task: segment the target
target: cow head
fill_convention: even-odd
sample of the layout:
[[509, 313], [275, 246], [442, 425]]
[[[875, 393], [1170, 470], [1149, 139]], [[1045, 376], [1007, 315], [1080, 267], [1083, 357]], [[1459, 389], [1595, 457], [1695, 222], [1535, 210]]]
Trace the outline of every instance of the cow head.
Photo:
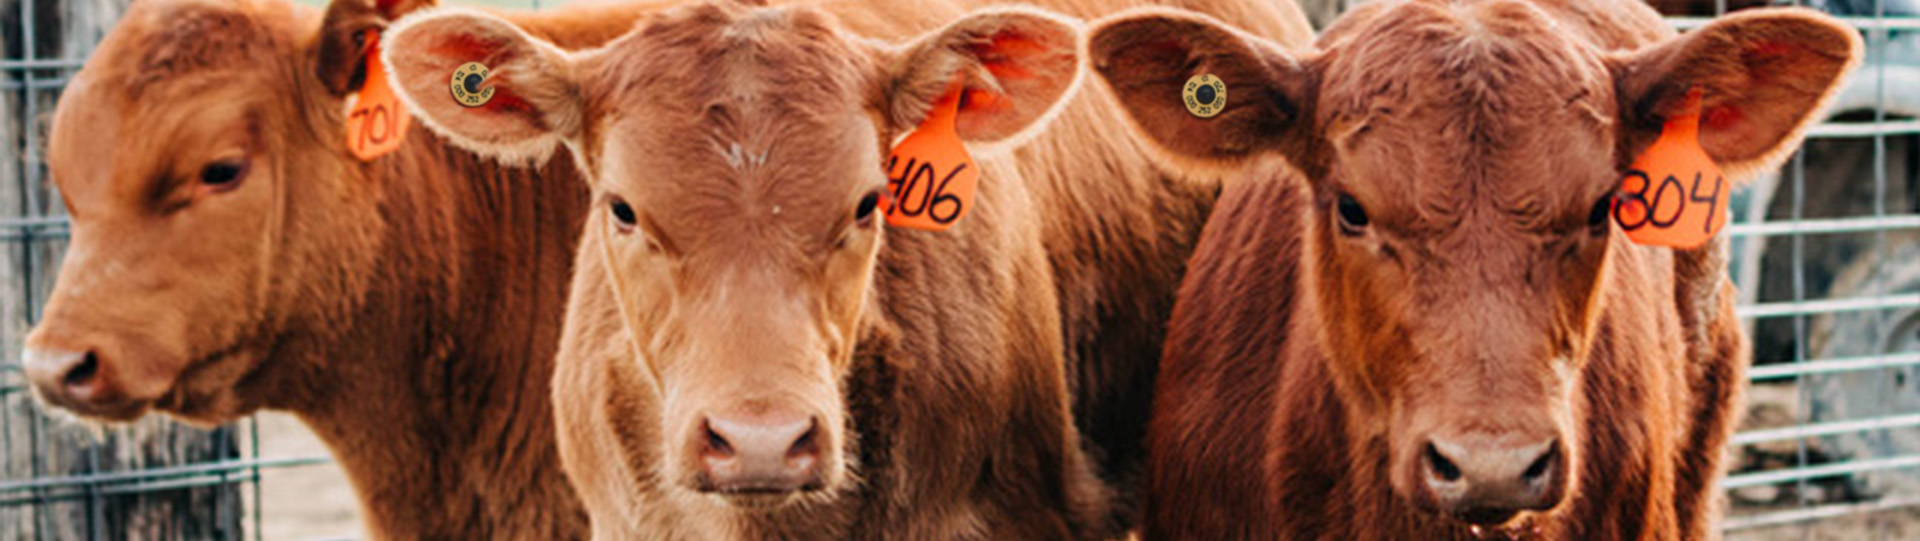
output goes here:
[[[827, 494], [847, 484], [848, 422], [842, 387], [867, 315], [883, 235], [884, 160], [891, 142], [920, 123], [954, 82], [963, 82], [965, 95], [957, 116], [958, 136], [969, 143], [1002, 143], [1029, 133], [1062, 102], [1077, 81], [1079, 32], [1073, 23], [1031, 11], [1005, 10], [972, 15], [901, 46], [886, 45], [851, 35], [823, 12], [715, 2], [665, 12], [600, 50], [568, 55], [495, 17], [459, 10], [436, 10], [396, 26], [387, 58], [405, 97], [426, 122], [462, 145], [506, 159], [540, 159], [562, 143], [572, 149], [595, 194], [581, 256], [600, 260], [633, 341], [630, 363], [651, 380], [612, 384], [660, 405], [658, 417], [622, 419], [660, 437], [629, 453], [660, 458], [652, 470], [676, 493], [718, 495], [697, 500], [747, 508], [784, 504], [803, 494]], [[491, 98], [475, 106], [456, 103], [449, 90], [451, 74], [470, 61], [490, 67]]]
[[134, 4], [61, 97], [54, 120], [48, 153], [50, 169], [73, 219], [71, 243], [42, 319], [27, 339], [23, 364], [41, 399], [94, 419], [129, 420], [156, 406], [187, 420], [211, 425], [257, 408], [271, 382], [298, 369], [264, 366], [294, 325], [337, 326], [370, 266], [375, 197], [344, 149], [344, 100], [360, 84], [365, 33], [412, 6], [341, 0], [331, 5], [321, 31], [312, 29], [313, 14], [293, 4], [271, 0], [145, 0]]
[[[1313, 198], [1305, 228], [1304, 297], [1317, 315], [1321, 344], [1362, 439], [1387, 449], [1383, 473], [1395, 495], [1420, 508], [1482, 526], [1509, 525], [1523, 515], [1555, 509], [1580, 480], [1577, 391], [1584, 364], [1593, 356], [1606, 298], [1671, 299], [1672, 292], [1620, 279], [1608, 270], [1630, 247], [1609, 213], [1626, 166], [1656, 137], [1692, 87], [1705, 90], [1701, 145], [1735, 178], [1779, 164], [1860, 54], [1855, 32], [1809, 10], [1754, 10], [1723, 18], [1692, 32], [1633, 52], [1605, 53], [1590, 29], [1555, 21], [1532, 4], [1510, 0], [1381, 2], [1360, 8], [1329, 29], [1316, 50], [1290, 51], [1198, 16], [1168, 12], [1122, 14], [1098, 25], [1090, 40], [1090, 60], [1143, 132], [1171, 159], [1195, 167], [1222, 167], [1277, 152], [1304, 172]], [[1213, 119], [1191, 115], [1179, 98], [1188, 78], [1206, 72], [1228, 85], [1226, 109]]]

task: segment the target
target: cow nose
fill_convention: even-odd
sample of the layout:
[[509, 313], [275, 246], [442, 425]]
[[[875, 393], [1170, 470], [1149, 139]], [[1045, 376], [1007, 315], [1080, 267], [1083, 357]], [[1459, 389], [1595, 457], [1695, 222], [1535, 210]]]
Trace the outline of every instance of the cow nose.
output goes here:
[[776, 417], [728, 418], [715, 416], [705, 419], [704, 441], [701, 447], [701, 466], [711, 489], [722, 492], [788, 492], [818, 488], [821, 483], [821, 461], [817, 419], [813, 417]]
[[103, 364], [98, 354], [91, 350], [83, 352], [41, 348], [26, 348], [23, 353], [22, 360], [29, 380], [42, 394], [59, 404], [84, 411], [113, 406], [124, 400], [125, 396], [103, 372]]
[[1565, 474], [1565, 460], [1559, 439], [1513, 444], [1507, 438], [1487, 437], [1468, 437], [1453, 441], [1434, 438], [1424, 448], [1422, 483], [1438, 510], [1472, 524], [1485, 525], [1503, 524], [1522, 512], [1552, 509], [1561, 500]]

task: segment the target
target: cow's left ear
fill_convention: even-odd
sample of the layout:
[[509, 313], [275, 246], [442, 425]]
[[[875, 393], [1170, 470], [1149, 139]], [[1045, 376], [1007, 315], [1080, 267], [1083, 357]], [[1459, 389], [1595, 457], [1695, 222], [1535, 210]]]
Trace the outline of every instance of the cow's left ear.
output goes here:
[[[581, 96], [573, 59], [555, 46], [531, 36], [510, 22], [492, 15], [455, 8], [442, 8], [403, 19], [385, 34], [382, 59], [401, 98], [430, 128], [466, 149], [509, 162], [544, 161], [560, 143], [578, 135], [583, 125]], [[462, 91], [471, 101], [453, 93], [455, 73], [462, 74]], [[485, 68], [476, 71], [469, 64], [476, 63]]]
[[381, 32], [393, 21], [413, 11], [434, 6], [437, 0], [334, 0], [328, 4], [319, 32], [310, 54], [316, 75], [331, 92], [339, 96], [358, 90], [366, 78], [365, 68], [368, 49], [375, 39], [373, 35]]
[[1669, 41], [1620, 58], [1614, 65], [1627, 151], [1644, 148], [1660, 134], [1666, 120], [1679, 112], [1691, 88], [1700, 87], [1703, 95], [1699, 129], [1701, 146], [1732, 178], [1742, 179], [1777, 166], [1798, 144], [1840, 86], [1844, 77], [1860, 62], [1862, 46], [1857, 31], [1817, 11], [1799, 8], [1745, 10], [1731, 14]]
[[970, 143], [990, 144], [1011, 143], [1042, 128], [1046, 120], [1061, 108], [1075, 89], [1081, 75], [1080, 31], [1078, 23], [1064, 17], [1030, 9], [1000, 9], [975, 13], [917, 39], [888, 60], [882, 80], [887, 119], [899, 131], [911, 130], [927, 118], [935, 102], [947, 94], [956, 81], [963, 85], [955, 125], [960, 138]]

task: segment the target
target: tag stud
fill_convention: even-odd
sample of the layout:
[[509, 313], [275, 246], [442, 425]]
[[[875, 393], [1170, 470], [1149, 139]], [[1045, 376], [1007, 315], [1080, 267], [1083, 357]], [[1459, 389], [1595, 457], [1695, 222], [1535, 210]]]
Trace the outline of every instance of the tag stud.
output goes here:
[[469, 62], [457, 68], [450, 79], [450, 88], [455, 101], [461, 105], [468, 107], [477, 107], [490, 102], [495, 90], [492, 86], [481, 90], [480, 84], [485, 81], [490, 74], [490, 69], [485, 65], [475, 62]]
[[1220, 113], [1226, 107], [1227, 89], [1224, 81], [1211, 74], [1201, 74], [1188, 79], [1183, 90], [1183, 101], [1188, 111], [1196, 117], [1210, 118]]

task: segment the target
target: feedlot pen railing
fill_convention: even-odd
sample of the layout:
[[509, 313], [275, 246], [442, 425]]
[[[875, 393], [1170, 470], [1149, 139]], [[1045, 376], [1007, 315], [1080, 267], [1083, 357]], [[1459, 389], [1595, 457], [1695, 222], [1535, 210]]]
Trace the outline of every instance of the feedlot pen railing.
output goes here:
[[[1729, 451], [1727, 532], [1732, 539], [1920, 539], [1920, 118], [1920, 0], [1828, 0], [1814, 4], [1858, 28], [1868, 44], [1869, 60], [1849, 81], [1830, 119], [1812, 131], [1807, 145], [1779, 173], [1766, 176], [1736, 193], [1732, 269], [1742, 295], [1738, 311], [1753, 335], [1755, 358], [1745, 420]], [[125, 5], [125, 0], [0, 0], [0, 158], [0, 539], [263, 539], [261, 524], [276, 520], [260, 509], [273, 490], [261, 480], [275, 470], [328, 462], [317, 452], [262, 457], [260, 422], [250, 419], [212, 430], [200, 430], [157, 418], [96, 432], [36, 405], [18, 363], [21, 342], [51, 287], [70, 230], [57, 192], [47, 180], [43, 153], [49, 113], [63, 88]], [[1696, 27], [1728, 9], [1728, 0], [1658, 1], [1695, 10], [1670, 19], [1681, 30]]]

